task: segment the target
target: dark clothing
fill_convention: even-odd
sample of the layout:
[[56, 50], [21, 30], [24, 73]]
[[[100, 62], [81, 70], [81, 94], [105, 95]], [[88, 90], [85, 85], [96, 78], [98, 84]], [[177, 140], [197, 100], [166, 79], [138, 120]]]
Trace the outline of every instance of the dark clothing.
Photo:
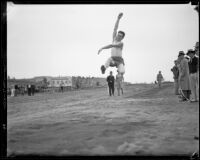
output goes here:
[[192, 74], [197, 72], [198, 68], [198, 58], [194, 56], [195, 57], [191, 58], [189, 62], [188, 61], [189, 69], [189, 73]]
[[111, 75], [107, 77], [107, 80], [108, 84], [111, 83], [109, 84], [114, 84], [115, 79], [113, 75], [112, 77]]
[[19, 91], [19, 86], [17, 85], [14, 86], [15, 90], [15, 96], [17, 96]]
[[63, 92], [63, 86], [60, 86], [61, 92]]
[[31, 85], [27, 85], [28, 95], [31, 96]]
[[114, 97], [114, 84], [108, 84], [109, 88], [109, 95], [112, 96], [113, 95]]
[[175, 66], [170, 70], [173, 72], [174, 77], [172, 78], [177, 79], [178, 79], [179, 75], [179, 70], [177, 66]]
[[114, 95], [114, 80], [115, 82], [114, 76], [111, 76], [111, 75], [107, 77], [107, 80], [109, 89], [109, 93], [110, 97], [112, 95]]
[[31, 95], [34, 95], [35, 91], [35, 85], [31, 85]]
[[19, 89], [18, 85], [16, 85], [14, 86], [15, 90]]

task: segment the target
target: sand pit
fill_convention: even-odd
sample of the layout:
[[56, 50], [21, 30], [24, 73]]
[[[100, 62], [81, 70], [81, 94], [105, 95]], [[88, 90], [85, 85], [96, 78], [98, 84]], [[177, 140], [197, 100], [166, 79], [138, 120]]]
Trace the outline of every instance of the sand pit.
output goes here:
[[49, 93], [37, 94], [34, 96], [28, 96], [8, 97], [7, 112], [8, 129], [7, 142], [8, 155], [19, 154], [70, 155], [174, 155], [191, 154], [195, 151], [199, 150], [198, 145], [199, 141], [193, 138], [199, 134], [199, 103], [182, 103], [178, 102], [178, 98], [173, 94], [173, 84], [166, 84], [161, 90], [152, 85], [142, 85], [138, 84], [125, 87], [125, 91], [123, 96], [119, 96], [109, 97], [105, 88], [75, 91], [60, 93]]

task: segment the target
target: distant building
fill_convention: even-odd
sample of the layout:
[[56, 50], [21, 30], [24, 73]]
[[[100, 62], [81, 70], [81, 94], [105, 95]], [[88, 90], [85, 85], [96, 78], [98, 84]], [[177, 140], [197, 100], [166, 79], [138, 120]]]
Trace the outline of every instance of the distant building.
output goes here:
[[64, 77], [54, 77], [48, 80], [49, 84], [48, 87], [60, 87], [62, 84], [63, 87], [67, 87], [68, 86], [72, 87], [72, 77], [68, 76]]
[[40, 82], [44, 80], [45, 77], [47, 79], [47, 81], [51, 81], [49, 80], [53, 77], [47, 76], [38, 76], [40, 77], [35, 77], [32, 79], [36, 82]]

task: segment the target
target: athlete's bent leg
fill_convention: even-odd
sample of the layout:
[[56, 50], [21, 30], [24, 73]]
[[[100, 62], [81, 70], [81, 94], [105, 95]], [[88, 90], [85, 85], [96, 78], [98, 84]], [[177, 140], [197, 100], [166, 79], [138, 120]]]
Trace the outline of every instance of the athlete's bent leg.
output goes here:
[[120, 64], [118, 67], [119, 74], [120, 73], [123, 75], [125, 72], [125, 68], [123, 64]]
[[101, 68], [102, 74], [104, 74], [106, 70], [110, 65], [111, 64], [115, 63], [114, 62], [112, 58], [111, 57], [109, 58], [108, 59], [105, 64], [106, 65], [102, 65]]

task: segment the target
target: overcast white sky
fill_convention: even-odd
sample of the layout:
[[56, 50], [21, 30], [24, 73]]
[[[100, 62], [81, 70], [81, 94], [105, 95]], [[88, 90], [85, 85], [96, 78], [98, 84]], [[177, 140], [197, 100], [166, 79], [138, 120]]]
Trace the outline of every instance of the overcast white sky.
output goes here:
[[35, 76], [77, 76], [106, 77], [111, 70], [116, 74], [116, 68], [109, 68], [104, 76], [101, 74], [100, 67], [110, 56], [110, 49], [102, 51], [101, 55], [97, 55], [98, 49], [112, 42], [112, 35], [115, 22], [120, 11], [124, 13], [119, 25], [119, 30], [125, 31], [126, 35], [123, 41], [124, 43], [123, 55], [125, 62], [126, 72], [124, 76], [126, 81], [134, 83], [137, 82], [154, 82], [156, 78], [156, 74], [161, 70], [166, 81], [173, 81], [173, 77], [171, 69], [180, 50], [186, 51], [194, 46], [199, 39], [198, 34], [199, 25], [197, 13], [190, 4], [184, 5], [15, 5], [8, 2], [7, 11], [7, 72], [9, 76], [17, 78], [31, 78]]

